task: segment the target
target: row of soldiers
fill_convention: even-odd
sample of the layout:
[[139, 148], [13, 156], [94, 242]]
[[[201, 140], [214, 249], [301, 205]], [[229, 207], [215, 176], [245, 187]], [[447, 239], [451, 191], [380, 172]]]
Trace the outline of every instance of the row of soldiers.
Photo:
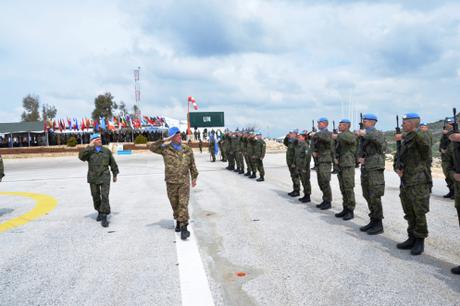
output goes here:
[[[355, 169], [357, 162], [360, 166], [362, 192], [369, 209], [369, 223], [359, 228], [370, 235], [376, 235], [384, 232], [382, 220], [384, 219], [381, 199], [385, 191], [385, 177], [384, 179], [386, 142], [383, 132], [376, 129], [378, 118], [373, 114], [364, 114], [358, 131], [352, 133], [350, 119], [341, 119], [339, 125], [339, 130], [328, 131], [329, 121], [324, 116], [317, 121], [317, 129], [310, 132], [293, 130], [286, 135], [283, 143], [287, 146], [286, 159], [293, 185], [293, 191], [287, 194], [293, 197], [300, 197], [300, 183], [303, 187], [304, 196], [298, 200], [305, 203], [310, 202], [311, 189], [310, 178], [310, 162], [312, 158], [316, 159], [317, 178], [319, 187], [322, 192], [322, 202], [315, 207], [323, 210], [331, 209], [332, 195], [330, 184], [332, 165], [336, 166], [341, 194], [343, 198], [343, 210], [334, 216], [348, 221], [354, 218], [354, 210], [356, 205], [354, 189], [355, 185]], [[432, 162], [432, 137], [426, 125], [420, 122], [420, 116], [415, 113], [409, 113], [403, 116], [403, 133], [398, 127], [395, 134], [395, 139], [398, 149], [394, 157], [393, 169], [400, 176], [400, 197], [405, 219], [408, 224], [407, 230], [408, 238], [404, 242], [396, 244], [398, 249], [410, 249], [412, 255], [421, 255], [424, 251], [424, 240], [429, 236], [426, 215], [429, 210], [429, 202], [432, 186], [431, 168]], [[460, 142], [460, 135], [451, 125], [449, 133], [444, 133], [450, 142], [443, 150], [443, 168], [450, 181], [452, 192], [455, 196], [456, 207], [460, 222], [460, 152], [460, 143], [455, 148], [455, 143]], [[452, 273], [460, 275], [460, 267], [452, 268]], [[455, 122], [455, 118], [448, 121]]]
[[[228, 162], [227, 170], [233, 171], [253, 179], [257, 178], [257, 171], [260, 177], [255, 180], [259, 182], [264, 181], [265, 173], [263, 162], [266, 151], [266, 144], [262, 137], [262, 132], [246, 131], [234, 131], [236, 132], [227, 131], [218, 142], [218, 145], [221, 152], [221, 157], [223, 162]], [[213, 146], [210, 142], [210, 149], [211, 155], [214, 154]], [[214, 155], [212, 159], [216, 159]]]

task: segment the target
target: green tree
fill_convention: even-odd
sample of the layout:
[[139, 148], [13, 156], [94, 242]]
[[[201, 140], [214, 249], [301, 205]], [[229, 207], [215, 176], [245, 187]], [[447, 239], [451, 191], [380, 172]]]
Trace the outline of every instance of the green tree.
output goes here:
[[92, 116], [93, 120], [97, 120], [102, 116], [107, 119], [112, 119], [113, 115], [113, 111], [115, 108], [116, 103], [114, 102], [114, 98], [109, 91], [103, 95], [100, 95], [95, 98], [94, 105], [95, 103], [95, 108], [92, 113]]
[[24, 109], [24, 111], [21, 116], [21, 120], [24, 122], [40, 121], [39, 102], [39, 96], [30, 94], [25, 97], [24, 97], [22, 101], [22, 105]]
[[57, 110], [55, 106], [51, 105], [44, 104], [46, 105], [43, 106], [45, 118], [46, 115], [47, 120], [51, 120], [55, 118], [57, 113]]
[[128, 113], [128, 112], [125, 102], [121, 101], [118, 106], [118, 110], [120, 115], [127, 115]]

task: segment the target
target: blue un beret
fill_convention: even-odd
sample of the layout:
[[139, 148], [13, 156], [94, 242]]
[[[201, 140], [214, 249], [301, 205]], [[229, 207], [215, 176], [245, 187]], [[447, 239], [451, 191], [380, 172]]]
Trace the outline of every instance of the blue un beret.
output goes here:
[[403, 115], [403, 120], [410, 119], [420, 119], [420, 116], [416, 113], [405, 113], [407, 114]]
[[427, 123], [425, 122], [420, 122], [420, 126], [427, 126]]
[[170, 137], [176, 135], [177, 133], [181, 133], [180, 132], [179, 128], [175, 127], [171, 127], [168, 131], [168, 136]]
[[256, 131], [255, 133], [256, 137], [258, 135], [262, 135], [262, 132], [260, 131]]
[[90, 140], [95, 140], [93, 139], [101, 138], [101, 135], [99, 133], [95, 133], [90, 136]]
[[446, 120], [446, 122], [450, 124], [450, 123], [454, 123], [455, 122], [453, 118], [451, 117], [447, 117]]
[[317, 122], [328, 122], [328, 119], [325, 117], [320, 117]]
[[339, 123], [344, 123], [351, 124], [351, 121], [348, 119], [344, 118], [342, 119], [341, 119]]
[[375, 114], [367, 113], [365, 114], [363, 114], [363, 120], [369, 120], [378, 121], [378, 119], [376, 115]]

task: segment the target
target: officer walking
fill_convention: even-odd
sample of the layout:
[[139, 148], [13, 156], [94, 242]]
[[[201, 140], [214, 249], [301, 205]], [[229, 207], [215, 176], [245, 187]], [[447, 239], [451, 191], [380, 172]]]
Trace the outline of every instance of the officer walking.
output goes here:
[[311, 193], [310, 172], [311, 153], [307, 139], [308, 135], [308, 131], [302, 130], [297, 136], [298, 143], [295, 149], [295, 160], [296, 170], [300, 175], [300, 180], [302, 184], [304, 193], [304, 197], [297, 199], [303, 203], [307, 203], [311, 201], [310, 197]]
[[430, 140], [427, 134], [417, 130], [420, 122], [420, 116], [415, 113], [409, 113], [403, 116], [403, 134], [395, 134], [395, 141], [402, 141], [401, 148], [394, 161], [394, 169], [401, 179], [400, 190], [400, 197], [404, 214], [404, 218], [408, 223], [408, 239], [401, 243], [397, 244], [397, 249], [411, 249], [411, 255], [420, 255], [424, 250], [424, 241], [428, 234], [426, 214], [429, 210], [429, 204], [430, 192], [432, 184], [431, 179], [427, 165], [429, 158], [430, 144]]
[[346, 221], [354, 218], [354, 209], [356, 205], [354, 192], [355, 182], [356, 149], [357, 141], [357, 137], [350, 131], [351, 123], [350, 119], [342, 119], [339, 124], [339, 134], [333, 134], [332, 137], [335, 141], [336, 145], [335, 150], [336, 153], [334, 163], [337, 167], [339, 184], [343, 200], [343, 210], [339, 213], [335, 214], [335, 217], [340, 218]]
[[191, 235], [187, 228], [189, 219], [188, 207], [190, 192], [190, 176], [192, 187], [195, 187], [198, 173], [195, 163], [192, 149], [181, 142], [180, 130], [176, 127], [171, 127], [168, 131], [168, 138], [164, 140], [160, 140], [152, 143], [147, 147], [153, 152], [163, 156], [165, 167], [165, 178], [168, 197], [173, 210], [173, 215], [176, 222], [175, 232], [181, 232], [181, 239], [185, 240]]
[[3, 160], [1, 154], [0, 157], [0, 182], [1, 182], [3, 177], [5, 176], [4, 171], [4, 165]]
[[253, 174], [254, 176], [258, 170], [259, 172], [259, 177], [256, 181], [260, 182], [264, 181], [265, 171], [264, 172], [263, 160], [265, 156], [266, 150], [266, 144], [262, 137], [262, 136], [261, 132], [256, 132], [255, 136], [256, 135], [254, 151], [252, 157], [254, 170], [253, 168]]
[[91, 193], [95, 210], [98, 211], [97, 221], [101, 221], [101, 225], [104, 227], [108, 227], [108, 222], [107, 217], [111, 212], [109, 201], [110, 182], [111, 176], [110, 177], [109, 165], [113, 175], [113, 182], [116, 183], [119, 172], [117, 164], [110, 150], [102, 146], [101, 135], [96, 133], [90, 136], [91, 142], [85, 149], [79, 152], [79, 159], [88, 162], [88, 168], [87, 181], [90, 185]]
[[383, 216], [383, 212], [381, 198], [384, 194], [385, 184], [384, 175], [386, 142], [383, 133], [374, 128], [378, 120], [376, 115], [367, 113], [363, 115], [363, 129], [359, 130], [358, 136], [362, 137], [358, 160], [361, 165], [361, 183], [363, 195], [367, 202], [370, 211], [369, 216], [371, 221], [366, 225], [360, 228], [360, 230], [370, 235], [374, 235], [383, 233], [383, 226], [382, 222]]
[[448, 161], [447, 150], [450, 143], [449, 137], [453, 132], [453, 128], [454, 118], [446, 118], [445, 122], [445, 126], [443, 129], [442, 135], [439, 146], [439, 150], [441, 154], [441, 164], [446, 183], [449, 190], [449, 192], [442, 197], [453, 199], [455, 198], [454, 192], [453, 181], [448, 172]]
[[283, 142], [287, 148], [286, 155], [286, 160], [288, 168], [290, 172], [291, 179], [293, 184], [293, 191], [287, 194], [292, 197], [296, 197], [300, 195], [300, 177], [295, 164], [295, 148], [298, 142], [297, 137], [298, 130], [296, 129], [289, 132], [286, 136]]
[[328, 129], [328, 119], [322, 116], [317, 122], [318, 128], [318, 132], [314, 132], [310, 133], [315, 144], [313, 155], [318, 158], [317, 178], [319, 187], [323, 194], [322, 203], [315, 206], [322, 210], [331, 209], [332, 195], [330, 184], [331, 177], [332, 155], [332, 133]]

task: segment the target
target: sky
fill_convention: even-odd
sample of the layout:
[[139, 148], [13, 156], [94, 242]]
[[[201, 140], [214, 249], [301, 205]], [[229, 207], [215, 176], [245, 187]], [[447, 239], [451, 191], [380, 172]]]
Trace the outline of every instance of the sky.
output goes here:
[[460, 104], [460, 1], [349, 1], [345, 0], [279, 1], [246, 0], [224, 1], [203, 0], [119, 1], [113, 0], [43, 1], [1, 0], [0, 5], [0, 122], [19, 122], [22, 111], [22, 98], [29, 94], [39, 95], [40, 102], [56, 106], [58, 118], [91, 116], [96, 95], [110, 92], [117, 102], [123, 101], [131, 108], [134, 103], [134, 87], [133, 70], [140, 66], [141, 108], [143, 114], [186, 119], [187, 96], [195, 97], [201, 111], [224, 111], [226, 124], [230, 128], [256, 127], [268, 136], [277, 137], [294, 128], [311, 130], [312, 120], [324, 115], [332, 121], [347, 117], [358, 123], [359, 112], [372, 112], [378, 116], [380, 129], [394, 129], [396, 113], [418, 112], [424, 121], [431, 122], [452, 114], [452, 107]]

